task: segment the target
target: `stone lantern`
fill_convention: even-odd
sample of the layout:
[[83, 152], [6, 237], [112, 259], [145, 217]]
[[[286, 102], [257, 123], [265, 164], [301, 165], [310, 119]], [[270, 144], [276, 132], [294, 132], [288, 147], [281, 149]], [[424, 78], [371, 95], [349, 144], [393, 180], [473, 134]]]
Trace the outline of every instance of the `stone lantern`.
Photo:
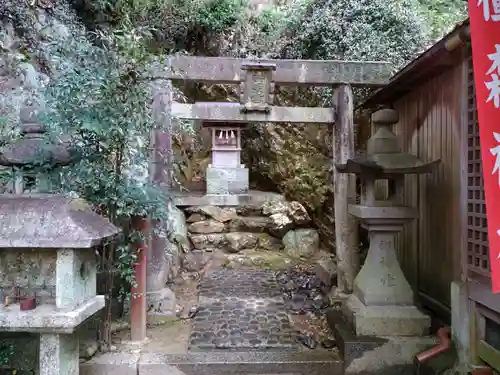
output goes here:
[[212, 162], [208, 167], [206, 172], [207, 194], [212, 195], [225, 195], [229, 194], [236, 195], [247, 194], [249, 187], [249, 170], [241, 162], [241, 132], [244, 124], [233, 124], [205, 123], [204, 126], [210, 129], [212, 145]]
[[[372, 122], [375, 128], [375, 133], [368, 141], [366, 154], [349, 160], [344, 164], [335, 166], [340, 173], [353, 173], [359, 176], [362, 187], [361, 204], [349, 205], [349, 213], [359, 219], [369, 233], [370, 243], [368, 254], [363, 267], [355, 279], [353, 294], [349, 296], [344, 307], [345, 316], [357, 335], [394, 336], [421, 336], [426, 334], [430, 326], [430, 318], [419, 310], [414, 304], [413, 292], [398, 263], [395, 247], [395, 238], [405, 225], [417, 217], [417, 210], [403, 205], [404, 176], [410, 174], [431, 173], [440, 162], [440, 160], [427, 163], [410, 154], [402, 152], [397, 138], [390, 127], [398, 122], [398, 114], [392, 109], [383, 109], [372, 114]], [[387, 199], [381, 201], [376, 199], [375, 188], [377, 180], [387, 180], [389, 193]]]
[[22, 173], [17, 176], [14, 189], [15, 193], [22, 193], [24, 190], [24, 180], [22, 174], [29, 174], [37, 166], [43, 166], [50, 169], [54, 167], [67, 165], [74, 161], [76, 153], [75, 150], [62, 143], [50, 143], [45, 137], [46, 127], [38, 122], [37, 115], [37, 108], [26, 106], [20, 110], [20, 125], [19, 127], [22, 137], [15, 141], [15, 142], [0, 149], [0, 165], [13, 168]]
[[[77, 200], [55, 195], [41, 195], [5, 194], [0, 196], [0, 295], [3, 302], [0, 306], [0, 332], [19, 332], [30, 333], [38, 337], [26, 337], [27, 342], [39, 341], [39, 375], [77, 375], [79, 370], [79, 342], [76, 330], [84, 321], [102, 309], [105, 305], [104, 296], [96, 295], [96, 284], [97, 264], [95, 247], [119, 233], [118, 229], [107, 220], [92, 212]], [[36, 362], [37, 358], [30, 358], [28, 362]]]
[[[104, 296], [96, 295], [96, 280], [97, 270], [96, 247], [118, 234], [119, 230], [106, 219], [94, 213], [83, 201], [52, 194], [23, 194], [22, 184], [15, 194], [4, 194], [0, 196], [0, 332], [22, 332], [30, 334], [25, 345], [39, 342], [39, 375], [77, 375], [79, 371], [79, 344], [76, 329], [87, 319], [102, 309], [105, 304]], [[0, 150], [0, 164], [26, 172], [38, 165], [43, 165], [48, 169], [54, 166], [70, 164], [73, 151], [63, 144], [54, 144], [43, 139], [44, 127], [36, 121], [36, 112], [31, 108], [24, 108], [21, 112], [21, 132], [24, 137]], [[28, 358], [26, 362], [37, 362], [37, 358]]]

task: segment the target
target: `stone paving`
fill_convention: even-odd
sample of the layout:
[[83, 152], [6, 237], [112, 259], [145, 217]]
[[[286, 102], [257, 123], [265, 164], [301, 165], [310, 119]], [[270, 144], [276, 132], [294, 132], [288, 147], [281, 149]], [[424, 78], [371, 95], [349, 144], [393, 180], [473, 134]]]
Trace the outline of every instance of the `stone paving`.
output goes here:
[[189, 350], [194, 351], [201, 351], [221, 349], [232, 350], [280, 350], [297, 349], [296, 332], [293, 328], [286, 310], [283, 298], [273, 272], [262, 270], [241, 270], [221, 269], [205, 275], [199, 286], [199, 309], [192, 322]]

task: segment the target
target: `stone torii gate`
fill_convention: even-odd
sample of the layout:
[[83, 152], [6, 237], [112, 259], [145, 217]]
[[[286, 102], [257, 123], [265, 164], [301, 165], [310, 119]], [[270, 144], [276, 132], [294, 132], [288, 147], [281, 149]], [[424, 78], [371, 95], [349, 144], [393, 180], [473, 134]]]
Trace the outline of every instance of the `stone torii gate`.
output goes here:
[[[333, 165], [345, 162], [354, 156], [353, 95], [351, 87], [378, 87], [386, 85], [392, 72], [390, 64], [383, 62], [323, 61], [309, 60], [251, 60], [232, 58], [212, 57], [170, 56], [163, 69], [154, 73], [155, 79], [165, 80], [162, 90], [155, 95], [153, 107], [158, 127], [153, 136], [153, 147], [152, 174], [154, 182], [168, 188], [170, 176], [171, 140], [169, 130], [174, 119], [199, 120], [206, 123], [286, 123], [311, 123], [334, 124]], [[333, 168], [334, 178], [336, 241], [338, 265], [338, 284], [341, 291], [348, 293], [352, 291], [353, 281], [359, 269], [357, 225], [354, 218], [348, 214], [347, 204], [355, 199], [355, 176], [340, 174]], [[240, 84], [240, 102], [200, 102], [192, 104], [180, 104], [172, 101], [172, 80], [186, 80], [217, 84]], [[331, 86], [335, 89], [331, 108], [309, 107], [286, 107], [273, 105], [274, 85]], [[161, 265], [164, 247], [159, 238], [153, 237], [148, 262], [148, 292], [164, 287], [154, 283], [154, 273]]]

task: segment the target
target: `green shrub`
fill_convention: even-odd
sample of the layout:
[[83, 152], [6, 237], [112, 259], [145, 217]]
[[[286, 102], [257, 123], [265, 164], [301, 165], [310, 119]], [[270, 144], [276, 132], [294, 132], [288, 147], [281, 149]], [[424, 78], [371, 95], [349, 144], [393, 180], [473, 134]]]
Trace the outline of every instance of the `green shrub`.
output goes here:
[[205, 0], [196, 13], [196, 23], [203, 28], [212, 33], [221, 33], [230, 29], [236, 22], [240, 18], [246, 7], [246, 4], [244, 0]]

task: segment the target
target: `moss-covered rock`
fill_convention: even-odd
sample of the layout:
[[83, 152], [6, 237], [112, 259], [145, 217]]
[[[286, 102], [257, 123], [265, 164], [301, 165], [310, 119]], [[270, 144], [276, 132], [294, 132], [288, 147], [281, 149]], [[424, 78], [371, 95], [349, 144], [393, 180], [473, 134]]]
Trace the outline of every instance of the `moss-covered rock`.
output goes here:
[[319, 250], [319, 236], [317, 231], [313, 229], [298, 229], [289, 231], [283, 238], [284, 250], [287, 255], [293, 258], [301, 258], [308, 259], [314, 256]]

